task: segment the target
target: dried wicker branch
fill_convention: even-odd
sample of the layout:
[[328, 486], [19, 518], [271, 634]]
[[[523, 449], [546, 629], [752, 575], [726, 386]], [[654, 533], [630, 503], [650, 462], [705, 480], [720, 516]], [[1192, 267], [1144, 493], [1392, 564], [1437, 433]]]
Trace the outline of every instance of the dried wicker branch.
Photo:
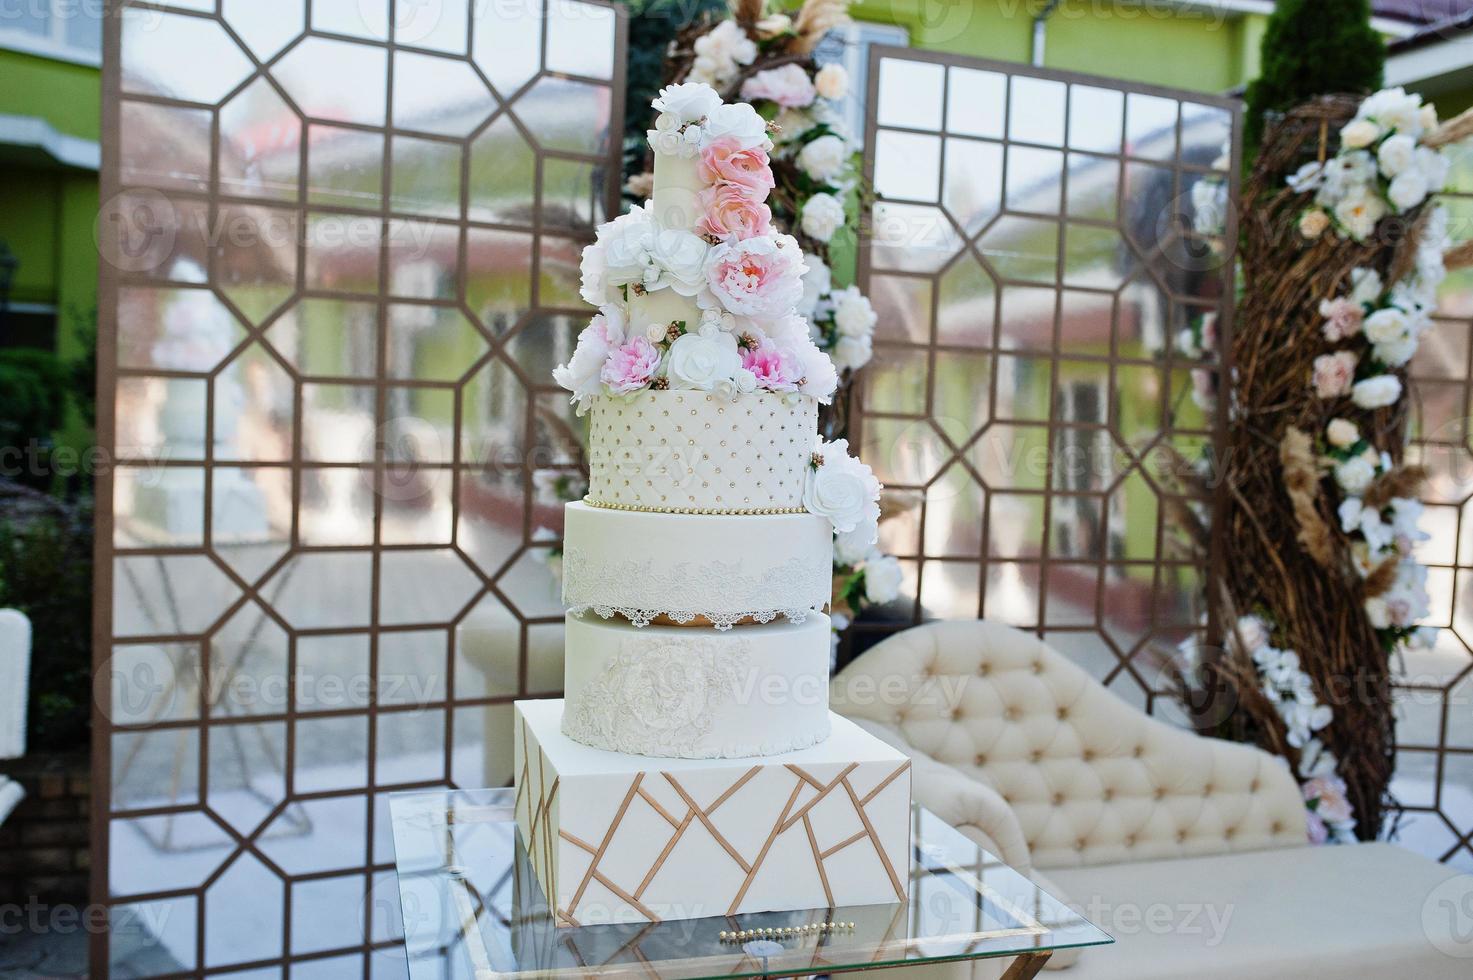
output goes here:
[[1473, 107], [1456, 116], [1441, 123], [1437, 129], [1423, 137], [1422, 144], [1436, 149], [1455, 143], [1473, 136]]
[[740, 26], [747, 27], [755, 24], [764, 17], [765, 0], [729, 0], [729, 7], [732, 17]]
[[1473, 241], [1464, 241], [1444, 251], [1444, 264], [1449, 271], [1473, 266]]

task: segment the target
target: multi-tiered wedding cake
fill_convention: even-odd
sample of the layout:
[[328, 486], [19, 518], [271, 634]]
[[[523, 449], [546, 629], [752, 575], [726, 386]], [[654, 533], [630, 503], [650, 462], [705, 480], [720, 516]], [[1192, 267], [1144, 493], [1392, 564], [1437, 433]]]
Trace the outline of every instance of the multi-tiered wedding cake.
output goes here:
[[560, 924], [687, 918], [904, 900], [908, 865], [909, 763], [903, 755], [828, 710], [828, 683], [833, 535], [875, 539], [880, 485], [843, 443], [818, 439], [818, 406], [834, 394], [837, 373], [794, 310], [802, 296], [803, 257], [796, 240], [773, 229], [765, 199], [772, 186], [767, 123], [747, 104], [724, 104], [708, 85], [667, 86], [655, 101], [653, 200], [603, 226], [584, 254], [582, 296], [599, 309], [556, 378], [590, 420], [589, 492], [566, 508], [563, 558], [566, 623], [565, 700], [518, 702], [515, 739], [518, 824], [533, 867]]

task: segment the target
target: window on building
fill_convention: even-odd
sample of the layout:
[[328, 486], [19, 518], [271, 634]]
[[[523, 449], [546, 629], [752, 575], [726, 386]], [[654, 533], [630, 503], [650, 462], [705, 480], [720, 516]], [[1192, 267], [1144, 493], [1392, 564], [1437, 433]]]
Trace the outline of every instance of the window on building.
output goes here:
[[18, 0], [12, 3], [0, 3], [0, 47], [48, 57], [91, 64], [100, 64], [102, 32], [105, 0]]

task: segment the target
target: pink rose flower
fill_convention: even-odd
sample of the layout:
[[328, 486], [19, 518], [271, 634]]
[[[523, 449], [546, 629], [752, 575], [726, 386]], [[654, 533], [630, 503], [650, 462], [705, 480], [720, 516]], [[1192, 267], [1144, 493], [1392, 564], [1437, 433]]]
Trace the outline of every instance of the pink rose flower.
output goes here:
[[801, 108], [812, 104], [816, 96], [816, 89], [807, 72], [797, 64], [790, 63], [781, 67], [762, 71], [747, 80], [743, 85], [740, 94], [743, 101], [768, 100], [787, 108]]
[[758, 346], [743, 351], [743, 367], [754, 374], [759, 388], [776, 392], [797, 390], [798, 384], [803, 378], [802, 366], [799, 360], [788, 351], [765, 339]]
[[1350, 820], [1354, 814], [1347, 796], [1346, 787], [1342, 779], [1337, 776], [1318, 776], [1307, 781], [1302, 788], [1306, 803], [1319, 799], [1314, 814], [1324, 820], [1335, 823], [1339, 823]]
[[769, 234], [771, 224], [771, 213], [768, 205], [752, 199], [737, 185], [724, 182], [701, 191], [700, 202], [703, 213], [696, 227], [697, 233], [714, 235], [719, 238], [743, 240]]
[[702, 180], [709, 185], [728, 183], [740, 188], [751, 200], [763, 202], [775, 184], [766, 151], [760, 147], [745, 149], [735, 137], [722, 137], [714, 140], [701, 151], [699, 173]]
[[719, 245], [711, 249], [706, 268], [707, 283], [717, 303], [726, 311], [736, 315], [769, 319], [782, 317], [793, 310], [803, 294], [802, 275], [806, 268], [796, 241], [789, 236], [759, 237]]
[[1337, 299], [1321, 301], [1318, 313], [1326, 320], [1322, 328], [1325, 338], [1331, 343], [1360, 334], [1363, 318], [1363, 310], [1360, 304], [1346, 297], [1335, 298]]
[[600, 380], [614, 393], [626, 393], [643, 388], [649, 383], [659, 365], [661, 352], [643, 335], [637, 335], [611, 351], [600, 372]]
[[1352, 389], [1357, 361], [1356, 355], [1349, 351], [1340, 351], [1319, 356], [1313, 362], [1312, 383], [1317, 396], [1322, 399], [1330, 399], [1348, 395]]

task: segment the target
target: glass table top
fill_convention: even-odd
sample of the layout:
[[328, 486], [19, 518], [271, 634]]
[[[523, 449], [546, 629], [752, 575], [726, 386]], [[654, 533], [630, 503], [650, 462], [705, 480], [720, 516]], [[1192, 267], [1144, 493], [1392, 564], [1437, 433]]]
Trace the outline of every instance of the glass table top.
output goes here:
[[[635, 976], [664, 980], [809, 974], [960, 959], [995, 957], [1111, 943], [1111, 937], [925, 809], [914, 804], [908, 902], [794, 912], [757, 913], [655, 923], [556, 927], [517, 835], [512, 789], [416, 792], [392, 795], [390, 805], [410, 980], [483, 980], [503, 976]], [[722, 940], [722, 932], [782, 929], [817, 925], [801, 934], [742, 941]]]

